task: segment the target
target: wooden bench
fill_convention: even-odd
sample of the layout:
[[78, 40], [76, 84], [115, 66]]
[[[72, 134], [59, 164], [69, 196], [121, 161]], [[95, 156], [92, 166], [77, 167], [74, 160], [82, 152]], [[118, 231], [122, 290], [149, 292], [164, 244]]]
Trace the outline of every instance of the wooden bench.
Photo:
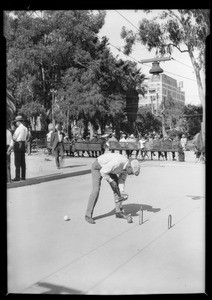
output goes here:
[[[81, 141], [83, 142], [67, 142], [63, 143], [64, 147], [64, 151], [71, 153], [72, 151], [72, 153], [76, 151], [97, 151], [102, 152], [104, 149], [104, 142], [94, 142], [96, 143], [90, 142], [85, 142]], [[50, 148], [50, 143], [47, 142], [46, 145], [47, 149]]]
[[103, 142], [75, 142], [73, 145], [73, 150], [76, 151], [100, 151], [100, 152], [102, 151], [104, 147], [103, 146]]
[[181, 151], [178, 141], [165, 141], [155, 140], [151, 142], [151, 143], [147, 141], [144, 145], [144, 148], [141, 149], [138, 142], [133, 143], [131, 142], [121, 142], [109, 141], [109, 151], [118, 151], [123, 150], [128, 151], [126, 150], [137, 151], [142, 151], [143, 153], [143, 159], [146, 155], [148, 158], [148, 152], [177, 152]]

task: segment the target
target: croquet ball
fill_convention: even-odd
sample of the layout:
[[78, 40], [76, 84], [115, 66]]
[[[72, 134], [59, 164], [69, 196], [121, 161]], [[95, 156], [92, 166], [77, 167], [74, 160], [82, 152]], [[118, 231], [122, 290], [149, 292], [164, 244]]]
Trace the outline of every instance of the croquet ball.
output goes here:
[[66, 221], [70, 220], [69, 219], [69, 218], [66, 214], [64, 217], [65, 222]]

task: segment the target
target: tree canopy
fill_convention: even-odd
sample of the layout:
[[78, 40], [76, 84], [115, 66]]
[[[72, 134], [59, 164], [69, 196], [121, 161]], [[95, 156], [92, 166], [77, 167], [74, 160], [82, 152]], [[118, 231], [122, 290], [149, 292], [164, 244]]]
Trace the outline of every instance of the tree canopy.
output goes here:
[[[110, 52], [106, 36], [100, 40], [97, 35], [104, 23], [105, 11], [94, 12], [87, 10], [54, 11], [35, 12], [15, 11], [13, 17], [10, 12], [5, 12], [5, 27], [4, 32], [7, 43], [7, 65], [8, 86], [17, 100], [17, 110], [26, 109], [27, 104], [37, 102], [36, 106], [30, 106], [37, 113], [38, 104], [46, 109], [47, 124], [51, 121], [52, 111], [57, 120], [83, 121], [86, 126], [88, 122], [103, 129], [108, 122], [115, 124], [122, 114], [126, 114], [126, 95], [130, 88], [133, 92], [140, 87], [144, 77], [137, 68], [136, 64], [129, 61], [117, 60]], [[54, 104], [52, 100], [53, 91], [55, 96]]]
[[[132, 30], [127, 30], [124, 26], [122, 29], [121, 35], [125, 42], [125, 53], [129, 54], [132, 50], [133, 45], [138, 42], [146, 46], [149, 51], [155, 49], [156, 55], [172, 54], [174, 48], [179, 50], [181, 52], [187, 52], [191, 60], [196, 77], [199, 94], [199, 97], [203, 107], [203, 123], [205, 123], [205, 102], [204, 81], [202, 81], [200, 71], [205, 69], [206, 40], [210, 32], [210, 9], [176, 9], [174, 10], [168, 9], [161, 12], [159, 12], [157, 16], [150, 19], [145, 18], [140, 21], [139, 26], [139, 31], [134, 33]], [[150, 10], [146, 10], [147, 14], [151, 12]]]

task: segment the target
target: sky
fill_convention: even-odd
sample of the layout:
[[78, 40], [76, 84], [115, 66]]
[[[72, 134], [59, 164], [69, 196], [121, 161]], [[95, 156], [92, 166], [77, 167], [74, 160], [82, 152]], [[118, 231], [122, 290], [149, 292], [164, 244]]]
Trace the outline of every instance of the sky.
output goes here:
[[[105, 23], [98, 35], [99, 37], [106, 36], [109, 38], [109, 43], [113, 45], [109, 45], [110, 49], [114, 56], [118, 56], [118, 58], [124, 59], [128, 59], [134, 61], [139, 61], [143, 59], [150, 59], [155, 57], [155, 50], [149, 52], [144, 46], [140, 44], [136, 44], [133, 48], [132, 53], [128, 57], [116, 48], [120, 48], [123, 52], [124, 41], [121, 37], [120, 34], [123, 26], [130, 30], [130, 29], [136, 32], [136, 27], [138, 27], [139, 22], [143, 18], [148, 18], [148, 15], [141, 10], [137, 12], [133, 10], [108, 10], [105, 19]], [[177, 82], [183, 81], [183, 91], [185, 91], [185, 104], [200, 105], [201, 103], [198, 95], [198, 91], [197, 84], [193, 68], [188, 53], [182, 53], [175, 49], [171, 56], [173, 59], [168, 61], [160, 62], [160, 67], [164, 70], [164, 74], [173, 78], [177, 80]], [[148, 77], [150, 75], [149, 71], [152, 66], [152, 62], [145, 64], [138, 63], [138, 67], [142, 70], [140, 71]], [[161, 10], [154, 10], [152, 14], [157, 15]]]

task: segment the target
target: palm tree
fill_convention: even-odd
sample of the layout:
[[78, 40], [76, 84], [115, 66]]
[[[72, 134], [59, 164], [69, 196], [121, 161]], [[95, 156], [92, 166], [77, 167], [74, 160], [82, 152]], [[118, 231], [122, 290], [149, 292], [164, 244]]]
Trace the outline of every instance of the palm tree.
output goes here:
[[16, 110], [16, 101], [15, 99], [7, 89], [7, 96], [6, 94], [7, 100], [7, 121], [9, 125], [11, 122], [14, 118], [14, 117]]

